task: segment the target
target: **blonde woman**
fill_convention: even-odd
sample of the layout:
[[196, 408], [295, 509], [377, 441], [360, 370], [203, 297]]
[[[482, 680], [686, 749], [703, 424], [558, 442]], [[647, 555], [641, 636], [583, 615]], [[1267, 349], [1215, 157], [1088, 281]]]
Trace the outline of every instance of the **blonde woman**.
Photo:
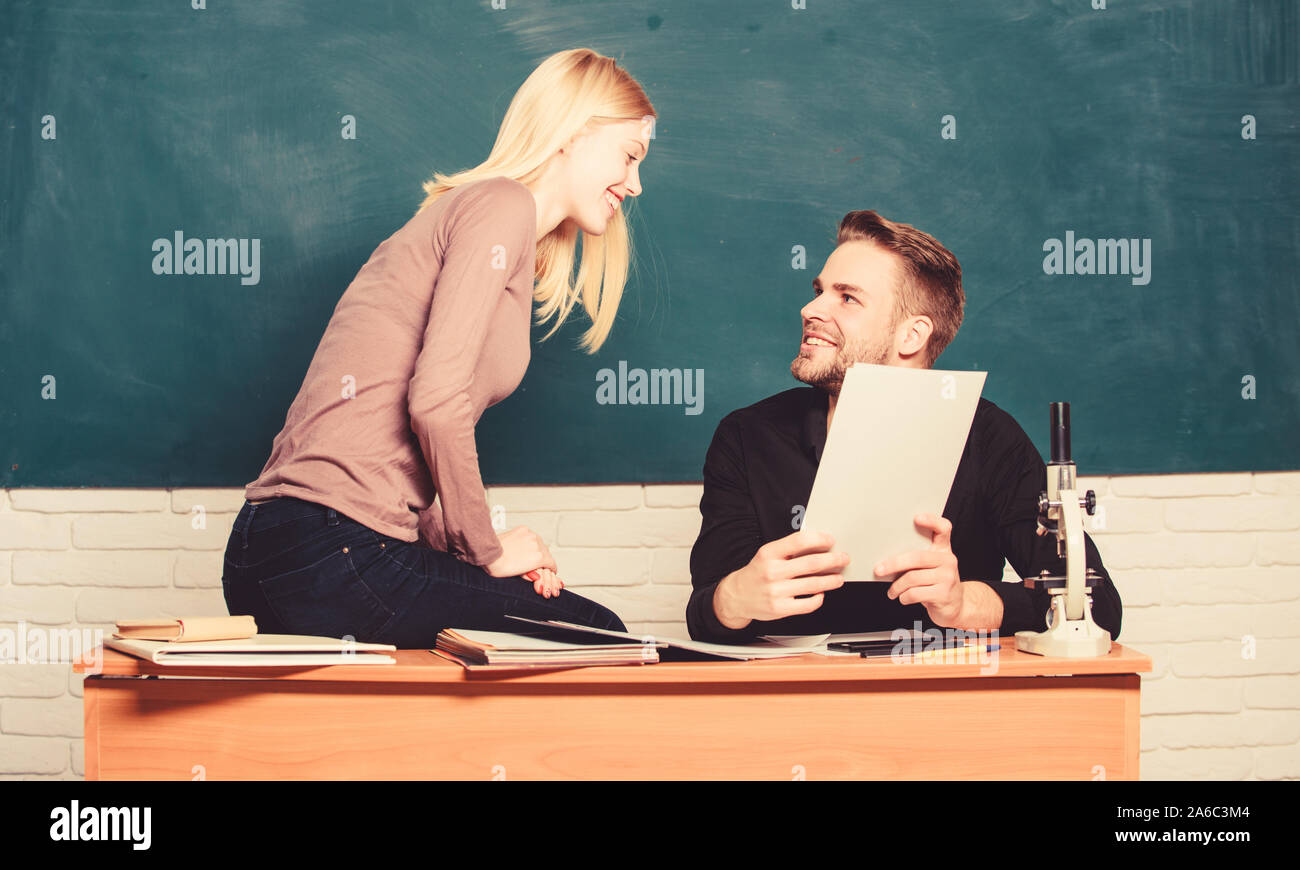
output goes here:
[[427, 649], [443, 627], [518, 630], [508, 614], [625, 630], [611, 610], [564, 589], [553, 557], [539, 535], [524, 527], [495, 532], [478, 466], [475, 426], [485, 408], [509, 396], [522, 380], [530, 358], [530, 320], [554, 321], [549, 338], [579, 302], [591, 321], [581, 343], [593, 354], [610, 334], [626, 278], [630, 254], [622, 202], [641, 193], [639, 168], [649, 149], [655, 112], [640, 85], [614, 60], [584, 48], [552, 54], [529, 75], [511, 101], [488, 159], [474, 168], [425, 182], [426, 197], [415, 216], [377, 248], [340, 298], [260, 476], [249, 484], [225, 553], [223, 589], [230, 614], [252, 614], [263, 632], [319, 635]]

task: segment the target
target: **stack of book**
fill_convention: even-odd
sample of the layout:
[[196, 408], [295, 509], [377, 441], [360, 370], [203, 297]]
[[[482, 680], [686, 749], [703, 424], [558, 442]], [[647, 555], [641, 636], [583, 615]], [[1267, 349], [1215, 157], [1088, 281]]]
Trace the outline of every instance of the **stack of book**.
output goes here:
[[258, 633], [253, 616], [235, 616], [122, 620], [117, 622], [113, 638], [104, 640], [104, 646], [162, 665], [226, 667], [306, 667], [343, 664], [394, 664], [397, 659], [383, 653], [396, 650], [393, 645], [361, 643], [339, 638]]

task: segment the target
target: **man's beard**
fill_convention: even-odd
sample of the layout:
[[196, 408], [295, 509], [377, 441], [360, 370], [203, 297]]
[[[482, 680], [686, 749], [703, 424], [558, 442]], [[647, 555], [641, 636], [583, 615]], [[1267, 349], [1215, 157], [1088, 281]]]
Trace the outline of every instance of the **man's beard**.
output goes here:
[[[848, 366], [853, 363], [886, 364], [891, 350], [888, 337], [876, 341], [861, 339], [837, 346], [832, 359], [824, 362], [816, 362], [811, 355], [805, 355], [802, 344], [800, 354], [792, 361], [790, 372], [797, 379], [838, 398]], [[884, 336], [892, 336], [892, 329], [885, 332]]]

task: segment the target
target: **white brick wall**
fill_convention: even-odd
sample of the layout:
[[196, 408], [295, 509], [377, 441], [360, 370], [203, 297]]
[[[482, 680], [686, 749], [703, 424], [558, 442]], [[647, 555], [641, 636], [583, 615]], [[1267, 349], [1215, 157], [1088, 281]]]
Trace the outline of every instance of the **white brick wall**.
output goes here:
[[[1141, 760], [1143, 779], [1300, 779], [1300, 472], [1080, 478], [1097, 493], [1100, 512], [1088, 525], [1120, 590], [1125, 612], [1120, 641], [1153, 657], [1154, 672], [1143, 676]], [[110, 630], [113, 619], [135, 615], [217, 615], [225, 612], [221, 591], [222, 555], [233, 519], [243, 503], [242, 490], [17, 490], [0, 493], [0, 627], [13, 629], [19, 619], [33, 627]], [[617, 611], [632, 632], [685, 636], [684, 608], [690, 589], [688, 558], [699, 524], [700, 485], [492, 487], [488, 503], [504, 507], [508, 526], [528, 525], [544, 537], [557, 559], [567, 587]], [[83, 775], [81, 681], [67, 665], [4, 664], [0, 666], [0, 779], [78, 779]]]

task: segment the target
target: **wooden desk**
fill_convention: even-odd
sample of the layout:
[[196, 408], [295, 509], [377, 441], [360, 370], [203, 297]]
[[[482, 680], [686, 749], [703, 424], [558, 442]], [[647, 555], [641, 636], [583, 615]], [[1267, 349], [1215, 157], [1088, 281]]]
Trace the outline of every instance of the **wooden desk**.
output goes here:
[[1114, 643], [1108, 656], [1095, 659], [1050, 659], [1018, 652], [1012, 638], [1003, 638], [993, 674], [990, 664], [909, 663], [814, 655], [767, 661], [667, 663], [469, 676], [461, 667], [422, 650], [398, 651], [396, 665], [272, 669], [165, 667], [105, 649], [102, 673], [84, 681], [86, 779], [193, 779], [201, 772], [209, 779], [1080, 779], [1138, 779], [1140, 673], [1152, 670], [1150, 658]]

